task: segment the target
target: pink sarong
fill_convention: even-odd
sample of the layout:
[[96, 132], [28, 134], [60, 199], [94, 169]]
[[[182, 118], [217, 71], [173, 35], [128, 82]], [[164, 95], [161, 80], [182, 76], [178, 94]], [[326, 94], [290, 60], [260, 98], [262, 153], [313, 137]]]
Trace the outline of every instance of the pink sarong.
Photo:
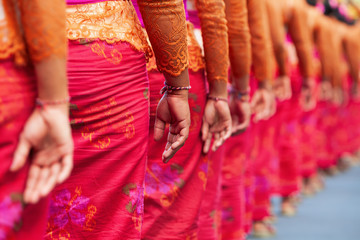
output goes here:
[[44, 198], [37, 205], [23, 205], [22, 200], [22, 195], [27, 177], [30, 162], [28, 161], [22, 169], [15, 173], [11, 173], [9, 169], [13, 159], [13, 155], [18, 142], [19, 135], [26, 121], [34, 109], [36, 94], [36, 81], [33, 69], [15, 66], [12, 59], [0, 60], [0, 132], [3, 137], [0, 138], [0, 153], [2, 160], [0, 167], [0, 239], [5, 240], [41, 239], [46, 229], [46, 224], [48, 209], [48, 198]]
[[68, 71], [69, 87], [71, 99], [71, 124], [75, 147], [74, 158], [74, 169], [70, 178], [63, 184], [57, 187], [51, 197], [47, 234], [44, 239], [99, 239], [103, 240], [114, 239], [140, 239], [143, 216], [143, 203], [144, 181], [148, 144], [149, 117], [148, 112], [148, 83], [145, 59], [144, 53], [135, 50], [127, 43], [117, 43], [110, 45], [105, 42], [97, 41], [69, 41]]
[[221, 188], [222, 178], [221, 174], [223, 163], [225, 151], [224, 146], [222, 146], [215, 152], [209, 152], [208, 156], [208, 165], [209, 163], [208, 171], [206, 189], [202, 200], [200, 209], [199, 226], [199, 233], [198, 240], [214, 240], [221, 239], [220, 235], [221, 233], [221, 219], [222, 215], [221, 210]]
[[189, 92], [189, 102], [191, 114], [191, 124], [189, 136], [185, 144], [167, 164], [163, 163], [161, 158], [166, 142], [167, 130], [162, 140], [158, 142], [153, 140], [153, 129], [157, 104], [161, 97], [159, 91], [162, 87], [165, 80], [162, 74], [156, 70], [149, 71], [150, 89], [150, 133], [148, 159], [145, 182], [145, 212], [142, 239], [146, 240], [197, 239], [198, 227], [197, 223], [201, 201], [205, 189], [207, 174], [207, 157], [202, 154], [202, 142], [200, 134], [204, 109], [206, 100], [206, 94], [204, 69], [202, 69], [196, 72], [189, 70], [189, 77], [192, 88]]
[[244, 180], [245, 162], [248, 161], [249, 153], [248, 155], [249, 137], [249, 129], [247, 131], [237, 136], [234, 136], [227, 140], [224, 146], [225, 150], [225, 154], [222, 172], [221, 206], [222, 210], [221, 225], [221, 233], [222, 239], [237, 240], [244, 240], [246, 236], [244, 229], [245, 219], [245, 195]]

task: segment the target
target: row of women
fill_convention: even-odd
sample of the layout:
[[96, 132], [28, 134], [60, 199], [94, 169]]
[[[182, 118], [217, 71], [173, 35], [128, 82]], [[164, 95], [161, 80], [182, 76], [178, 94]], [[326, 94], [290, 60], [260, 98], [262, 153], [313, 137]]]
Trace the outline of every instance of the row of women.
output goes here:
[[298, 0], [66, 0], [1, 0], [0, 11], [0, 149], [2, 160], [0, 167], [0, 240], [19, 239], [52, 239], [57, 240], [84, 239], [205, 240], [209, 239], [244, 240], [251, 230], [258, 237], [274, 236], [270, 198], [276, 194], [282, 197], [282, 214], [289, 216], [296, 214], [296, 202], [301, 191], [311, 195], [322, 187], [318, 169], [330, 174], [336, 172], [339, 159], [354, 159], [360, 140], [358, 90], [360, 25], [349, 26], [330, 16], [336, 7], [334, 3]]

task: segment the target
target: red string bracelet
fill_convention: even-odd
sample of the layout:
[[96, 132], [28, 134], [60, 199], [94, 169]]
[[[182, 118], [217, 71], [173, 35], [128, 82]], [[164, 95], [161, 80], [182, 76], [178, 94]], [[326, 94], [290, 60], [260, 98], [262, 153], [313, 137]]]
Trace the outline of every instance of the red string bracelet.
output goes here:
[[167, 92], [171, 93], [172, 91], [179, 90], [190, 90], [191, 88], [191, 86], [183, 87], [176, 87], [168, 85], [165, 81], [164, 83], [164, 87], [161, 89], [160, 94], [165, 94], [163, 93]]
[[57, 100], [42, 100], [38, 98], [36, 100], [36, 105], [40, 108], [45, 108], [45, 107], [50, 105], [51, 106], [66, 104], [70, 102], [70, 97], [66, 97], [68, 98]]

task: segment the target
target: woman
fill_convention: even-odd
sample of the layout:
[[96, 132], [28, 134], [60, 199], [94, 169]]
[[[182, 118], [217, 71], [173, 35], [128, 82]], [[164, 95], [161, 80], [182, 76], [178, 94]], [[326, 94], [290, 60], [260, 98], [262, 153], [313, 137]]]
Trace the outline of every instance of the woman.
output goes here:
[[[187, 143], [173, 159], [168, 164], [164, 165], [161, 160], [161, 153], [159, 149], [165, 140], [156, 142], [150, 138], [149, 145], [148, 160], [145, 181], [145, 207], [144, 224], [142, 232], [142, 239], [193, 239], [197, 237], [197, 229], [196, 222], [198, 218], [198, 210], [200, 205], [207, 179], [207, 157], [203, 152], [203, 143], [200, 132], [204, 125], [210, 130], [209, 137], [202, 136], [204, 140], [212, 139], [211, 135], [221, 135], [220, 139], [216, 136], [215, 142], [220, 145], [230, 134], [231, 128], [231, 121], [229, 108], [226, 101], [216, 101], [216, 98], [227, 100], [227, 84], [228, 52], [214, 47], [227, 45], [226, 28], [224, 14], [216, 15], [217, 12], [223, 12], [223, 5], [220, 0], [212, 1], [207, 1], [208, 7], [204, 7], [204, 1], [199, 0], [198, 4], [202, 22], [207, 26], [204, 31], [204, 41], [205, 59], [202, 54], [201, 49], [195, 38], [192, 24], [187, 21], [188, 31], [189, 69], [189, 77], [192, 88], [189, 92], [189, 100], [191, 115], [191, 124], [189, 136]], [[151, 130], [154, 120], [156, 105], [161, 97], [158, 90], [165, 79], [157, 69], [155, 62], [150, 60], [148, 67], [150, 83], [150, 136], [154, 135]], [[209, 86], [208, 100], [205, 79], [205, 63], [207, 67], [207, 78]], [[187, 3], [184, 1], [186, 15], [188, 15], [186, 9]], [[205, 143], [204, 152], [209, 151]], [[207, 17], [214, 16], [214, 18]]]
[[[75, 239], [140, 239], [143, 219], [144, 183], [149, 136], [148, 89], [149, 85], [146, 68], [146, 57], [151, 57], [151, 52], [132, 3], [127, 1], [69, 0], [67, 8], [67, 34], [69, 41], [69, 49], [68, 72], [71, 101], [71, 120], [75, 144], [75, 170], [67, 182], [57, 188], [52, 197], [46, 239], [68, 238]], [[184, 143], [188, 136], [190, 121], [188, 98], [189, 83], [185, 17], [182, 1], [177, 0], [167, 1], [149, 1], [143, 0], [138, 2], [151, 43], [156, 57], [158, 69], [164, 74], [166, 81], [163, 91], [164, 94], [158, 105], [154, 133], [155, 140], [160, 140], [163, 136], [166, 123], [171, 124], [164, 152], [160, 158], [166, 163]]]
[[[70, 174], [72, 167], [72, 156], [73, 146], [68, 118], [68, 96], [66, 72], [65, 5], [63, 1], [44, 1], [40, 0], [28, 1], [7, 1], [1, 1], [0, 8], [1, 15], [0, 24], [1, 39], [0, 44], [0, 131], [3, 136], [0, 141], [0, 151], [2, 158], [0, 170], [0, 239], [42, 239], [45, 230], [48, 210], [48, 200], [46, 196], [56, 184], [64, 181]], [[20, 18], [16, 20], [17, 12]], [[51, 31], [56, 28], [56, 32]]]

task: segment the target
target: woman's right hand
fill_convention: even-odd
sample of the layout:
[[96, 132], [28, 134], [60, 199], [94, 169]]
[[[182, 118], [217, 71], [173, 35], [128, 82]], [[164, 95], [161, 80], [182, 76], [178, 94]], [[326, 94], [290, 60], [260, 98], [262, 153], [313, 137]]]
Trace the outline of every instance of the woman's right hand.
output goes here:
[[73, 143], [68, 115], [68, 107], [64, 105], [50, 106], [40, 109], [36, 108], [28, 119], [20, 136], [19, 142], [15, 152], [13, 162], [10, 169], [14, 171], [21, 169], [29, 158], [31, 150], [32, 151], [31, 162], [24, 193], [24, 199], [25, 203], [30, 203], [35, 204], [43, 197], [50, 193], [56, 185], [61, 183], [68, 178], [73, 167]]
[[162, 159], [164, 163], [167, 163], [184, 144], [187, 139], [188, 138], [191, 120], [190, 119], [190, 110], [188, 102], [188, 90], [177, 90], [170, 93], [166, 92], [161, 99], [158, 104], [157, 108], [155, 124], [154, 129], [154, 140], [159, 141], [163, 136], [165, 131], [166, 123], [170, 124], [169, 129], [169, 133], [167, 139], [167, 143], [165, 147], [165, 151], [163, 152]]

